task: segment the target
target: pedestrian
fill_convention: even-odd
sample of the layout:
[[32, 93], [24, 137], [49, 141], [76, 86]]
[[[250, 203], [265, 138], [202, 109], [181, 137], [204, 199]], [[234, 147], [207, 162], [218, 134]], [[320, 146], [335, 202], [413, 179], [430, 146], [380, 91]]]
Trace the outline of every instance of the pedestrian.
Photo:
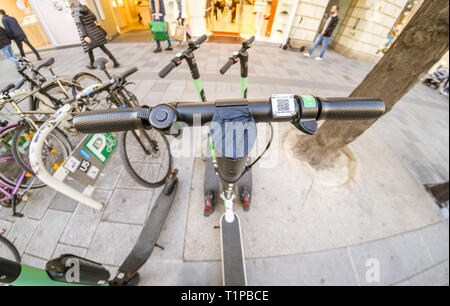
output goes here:
[[[162, 22], [163, 22], [166, 14], [163, 0], [150, 0], [152, 16], [153, 21]], [[161, 45], [160, 41], [156, 40], [155, 39], [157, 47], [153, 52], [158, 53], [162, 51]], [[164, 50], [169, 51], [173, 50], [171, 42], [169, 37], [168, 42], [168, 47]]]
[[190, 31], [187, 30], [189, 27], [189, 23], [186, 6], [186, 0], [177, 0], [177, 5], [175, 8], [175, 16], [177, 16], [177, 20], [179, 25], [184, 26], [186, 26], [186, 35], [187, 40], [191, 40], [191, 35]]
[[7, 59], [13, 62], [16, 66], [16, 67], [20, 67], [19, 66], [18, 60], [14, 57], [11, 45], [11, 40], [8, 34], [4, 28], [0, 27], [0, 50], [3, 56]]
[[86, 67], [89, 69], [95, 69], [94, 64], [95, 60], [93, 50], [96, 48], [100, 48], [112, 61], [114, 65], [114, 68], [121, 66], [113, 55], [105, 46], [106, 43], [107, 45], [106, 32], [101, 26], [97, 25], [97, 18], [86, 5], [81, 5], [78, 0], [69, 0], [73, 18], [78, 29], [83, 49], [85, 53], [88, 53], [90, 64]]
[[449, 79], [450, 77], [448, 76], [445, 82], [443, 87], [440, 91], [441, 94], [445, 96], [449, 96]]
[[25, 33], [19, 24], [16, 18], [10, 16], [6, 14], [5, 10], [0, 9], [0, 16], [5, 30], [10, 38], [14, 40], [17, 46], [22, 57], [25, 57], [25, 53], [23, 47], [24, 42], [33, 52], [37, 56], [37, 60], [41, 60], [40, 54], [38, 52], [31, 44], [28, 39]]
[[338, 13], [339, 7], [336, 5], [331, 8], [330, 12], [330, 16], [326, 22], [324, 27], [322, 31], [318, 36], [314, 44], [309, 52], [304, 53], [304, 57], [310, 57], [319, 44], [322, 42], [322, 50], [320, 56], [315, 59], [319, 61], [322, 60], [331, 39], [332, 34], [337, 25], [339, 21]]
[[231, 9], [231, 23], [235, 23], [236, 19], [236, 13], [238, 1], [234, 0], [232, 0], [230, 7]]

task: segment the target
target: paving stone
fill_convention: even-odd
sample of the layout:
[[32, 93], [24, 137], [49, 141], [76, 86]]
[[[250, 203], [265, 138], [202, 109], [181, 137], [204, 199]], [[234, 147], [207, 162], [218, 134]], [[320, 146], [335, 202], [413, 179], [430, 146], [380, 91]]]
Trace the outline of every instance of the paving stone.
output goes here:
[[[418, 232], [411, 232], [406, 234], [395, 236], [391, 238], [381, 240], [356, 246], [349, 247], [351, 257], [358, 275], [358, 278], [361, 285], [391, 285], [427, 269], [434, 265]], [[367, 281], [366, 275], [371, 276], [370, 270], [379, 266], [380, 283]]]
[[36, 257], [29, 254], [24, 254], [21, 259], [21, 263], [29, 266], [41, 269], [45, 269], [47, 261], [41, 258]]
[[441, 262], [441, 261], [449, 258], [449, 223], [446, 221], [439, 223], [423, 229], [420, 231], [426, 246], [431, 253], [431, 255], [435, 263]]
[[96, 261], [107, 265], [118, 266], [122, 263], [131, 250], [137, 240], [142, 227], [134, 225], [105, 222], [101, 222], [99, 225], [89, 249], [87, 256], [90, 260]]
[[[99, 212], [80, 204], [72, 215], [68, 223], [60, 241], [66, 244], [88, 248], [89, 246], [101, 219], [103, 212]], [[102, 202], [107, 203], [113, 191], [106, 191], [96, 190], [93, 195], [94, 198]]]
[[28, 254], [45, 259], [49, 259], [53, 253], [54, 250], [63, 232], [69, 218], [71, 214], [54, 210], [48, 210], [44, 216], [41, 223], [32, 237], [30, 242], [26, 250]]
[[26, 248], [29, 243], [31, 238], [34, 233], [40, 222], [36, 220], [27, 217], [23, 217], [16, 220], [14, 224], [11, 229], [7, 233], [7, 238], [14, 244], [18, 251], [21, 255], [24, 253]]
[[323, 252], [306, 254], [294, 256], [283, 256], [275, 258], [252, 259], [246, 261], [248, 284], [257, 286], [261, 285], [278, 286], [331, 286], [342, 285], [353, 286], [358, 284], [356, 277], [353, 271], [352, 265], [346, 249], [338, 249]]
[[222, 285], [222, 280], [221, 263], [213, 261], [211, 262], [192, 262], [170, 261], [149, 261], [140, 269], [141, 280], [139, 285], [144, 286], [162, 286], [166, 285], [185, 286], [218, 286]]
[[444, 264], [440, 264], [436, 266], [417, 275], [409, 279], [408, 280], [408, 285], [411, 286], [449, 286], [449, 272], [446, 268]]
[[103, 219], [103, 220], [108, 221], [125, 223], [136, 224], [144, 224], [146, 219], [147, 212], [149, 211], [153, 194], [153, 190], [140, 190], [120, 189], [116, 189], [113, 193], [111, 197]]
[[45, 187], [34, 191], [30, 194], [30, 198], [27, 203], [22, 213], [28, 217], [37, 219], [41, 219], [43, 217], [56, 193], [57, 192], [47, 187]]
[[74, 255], [81, 257], [85, 257], [87, 253], [87, 249], [85, 248], [77, 247], [65, 244], [59, 243], [58, 243], [54, 252], [51, 258], [53, 259], [65, 254], [69, 254]]

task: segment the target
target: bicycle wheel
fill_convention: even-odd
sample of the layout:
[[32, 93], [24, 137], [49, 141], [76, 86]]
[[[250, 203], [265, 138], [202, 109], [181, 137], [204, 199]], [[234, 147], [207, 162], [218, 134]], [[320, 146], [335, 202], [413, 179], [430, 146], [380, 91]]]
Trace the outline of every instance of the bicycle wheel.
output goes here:
[[168, 141], [164, 134], [154, 129], [149, 131], [143, 130], [137, 130], [119, 133], [119, 145], [121, 158], [124, 166], [129, 175], [139, 184], [144, 187], [155, 188], [163, 185], [169, 175], [172, 168], [172, 158]]
[[5, 258], [19, 263], [21, 262], [21, 258], [19, 253], [16, 247], [7, 239], [0, 233], [0, 258]]
[[[92, 85], [101, 84], [102, 80], [96, 76], [92, 74], [84, 72], [81, 72], [73, 77], [72, 82], [79, 85], [82, 89], [84, 89]], [[111, 108], [111, 104], [106, 101], [107, 94], [103, 93], [98, 93], [95, 97], [91, 99], [88, 106], [88, 110], [92, 110], [105, 109]]]
[[[20, 165], [15, 161], [12, 151], [12, 144], [15, 132], [18, 125], [11, 125], [0, 130], [0, 179], [4, 182], [14, 187], [18, 182], [24, 171]], [[30, 188], [34, 189], [41, 188], [46, 185], [35, 177], [28, 173], [27, 173], [21, 184], [19, 188], [23, 189]]]
[[[42, 151], [42, 155], [46, 169], [52, 174], [58, 169], [69, 156], [73, 149], [70, 142], [62, 131], [56, 128], [49, 135], [46, 140]], [[26, 123], [17, 128], [12, 143], [12, 152], [16, 161], [23, 169], [29, 173], [34, 173], [30, 166], [29, 157], [29, 148], [33, 137], [36, 131]]]

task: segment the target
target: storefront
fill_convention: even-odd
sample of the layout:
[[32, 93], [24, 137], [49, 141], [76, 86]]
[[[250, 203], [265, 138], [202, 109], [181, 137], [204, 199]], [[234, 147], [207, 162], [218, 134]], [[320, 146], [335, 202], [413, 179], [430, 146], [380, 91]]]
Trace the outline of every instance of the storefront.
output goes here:
[[48, 47], [52, 45], [52, 43], [46, 33], [43, 26], [39, 21], [39, 19], [34, 9], [31, 5], [30, 1], [24, 0], [2, 0], [0, 8], [5, 10], [7, 14], [16, 18], [26, 34], [32, 45], [38, 48]]

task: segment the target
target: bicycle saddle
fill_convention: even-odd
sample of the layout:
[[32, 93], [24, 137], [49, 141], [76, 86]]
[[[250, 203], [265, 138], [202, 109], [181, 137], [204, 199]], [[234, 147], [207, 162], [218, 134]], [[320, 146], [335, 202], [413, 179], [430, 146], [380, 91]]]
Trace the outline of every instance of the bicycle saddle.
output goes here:
[[96, 69], [102, 70], [102, 71], [106, 69], [106, 65], [108, 62], [108, 60], [104, 58], [100, 58], [98, 59], [94, 62], [94, 66], [98, 68]]
[[38, 66], [37, 70], [40, 70], [41, 68], [48, 67], [54, 64], [55, 63], [55, 59], [53, 57], [51, 58], [42, 64]]
[[14, 84], [10, 84], [8, 85], [4, 88], [1, 90], [0, 91], [2, 94], [6, 94], [7, 93], [16, 86]]

